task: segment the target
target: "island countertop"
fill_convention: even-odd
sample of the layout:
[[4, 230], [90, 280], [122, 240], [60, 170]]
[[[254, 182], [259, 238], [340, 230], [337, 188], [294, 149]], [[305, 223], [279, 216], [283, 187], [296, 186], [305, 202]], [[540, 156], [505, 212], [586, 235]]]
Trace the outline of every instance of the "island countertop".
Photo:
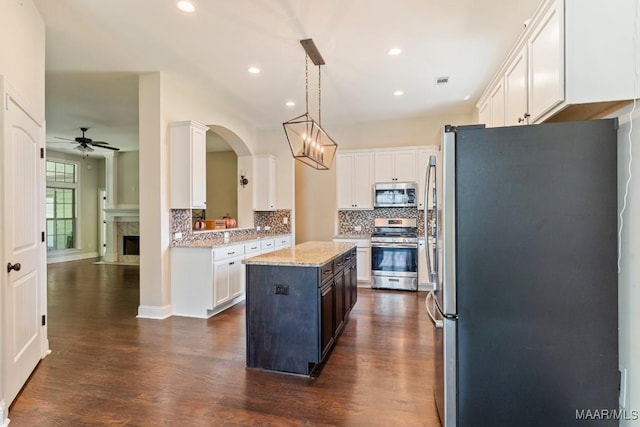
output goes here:
[[262, 265], [301, 266], [320, 267], [336, 258], [352, 248], [357, 246], [353, 243], [347, 243], [310, 241], [288, 248], [250, 258], [245, 259], [241, 262], [245, 264]]

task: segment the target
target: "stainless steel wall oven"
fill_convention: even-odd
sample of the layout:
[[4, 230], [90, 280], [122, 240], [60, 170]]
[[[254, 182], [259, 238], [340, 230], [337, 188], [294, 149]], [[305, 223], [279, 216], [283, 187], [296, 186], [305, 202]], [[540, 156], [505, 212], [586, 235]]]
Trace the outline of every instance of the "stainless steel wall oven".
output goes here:
[[373, 282], [372, 287], [377, 288], [418, 291], [418, 250], [417, 223], [416, 219], [399, 219], [379, 218], [374, 221], [374, 232], [371, 236], [371, 266]]

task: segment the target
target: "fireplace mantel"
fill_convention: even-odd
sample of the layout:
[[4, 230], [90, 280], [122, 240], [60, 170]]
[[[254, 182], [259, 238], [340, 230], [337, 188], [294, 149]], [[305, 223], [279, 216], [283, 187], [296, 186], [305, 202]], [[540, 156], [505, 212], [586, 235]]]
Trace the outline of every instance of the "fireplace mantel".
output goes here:
[[122, 235], [139, 235], [139, 205], [116, 205], [104, 207], [106, 231], [106, 245], [104, 258], [104, 262], [116, 262], [139, 263], [139, 255], [123, 255]]
[[109, 222], [135, 222], [139, 221], [139, 205], [116, 205], [118, 206], [108, 207], [104, 207], [105, 216], [105, 220]]

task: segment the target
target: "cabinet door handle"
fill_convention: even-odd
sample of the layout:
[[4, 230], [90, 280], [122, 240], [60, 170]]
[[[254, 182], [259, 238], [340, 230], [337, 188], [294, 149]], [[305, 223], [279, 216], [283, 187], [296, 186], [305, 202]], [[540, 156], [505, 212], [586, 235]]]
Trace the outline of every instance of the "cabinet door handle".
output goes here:
[[235, 264], [235, 260], [234, 262], [230, 262], [229, 265], [234, 265]]
[[325, 270], [324, 269], [323, 274], [328, 274], [332, 272], [331, 270]]

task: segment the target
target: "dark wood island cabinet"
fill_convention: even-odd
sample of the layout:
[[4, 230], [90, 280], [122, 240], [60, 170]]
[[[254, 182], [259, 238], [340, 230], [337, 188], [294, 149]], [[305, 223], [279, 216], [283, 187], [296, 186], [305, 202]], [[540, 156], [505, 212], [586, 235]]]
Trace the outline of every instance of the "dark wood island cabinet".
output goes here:
[[353, 243], [309, 242], [297, 246], [243, 260], [246, 265], [246, 335], [247, 367], [264, 369], [293, 374], [312, 375], [315, 369], [326, 357], [342, 330], [357, 299], [356, 247]]

